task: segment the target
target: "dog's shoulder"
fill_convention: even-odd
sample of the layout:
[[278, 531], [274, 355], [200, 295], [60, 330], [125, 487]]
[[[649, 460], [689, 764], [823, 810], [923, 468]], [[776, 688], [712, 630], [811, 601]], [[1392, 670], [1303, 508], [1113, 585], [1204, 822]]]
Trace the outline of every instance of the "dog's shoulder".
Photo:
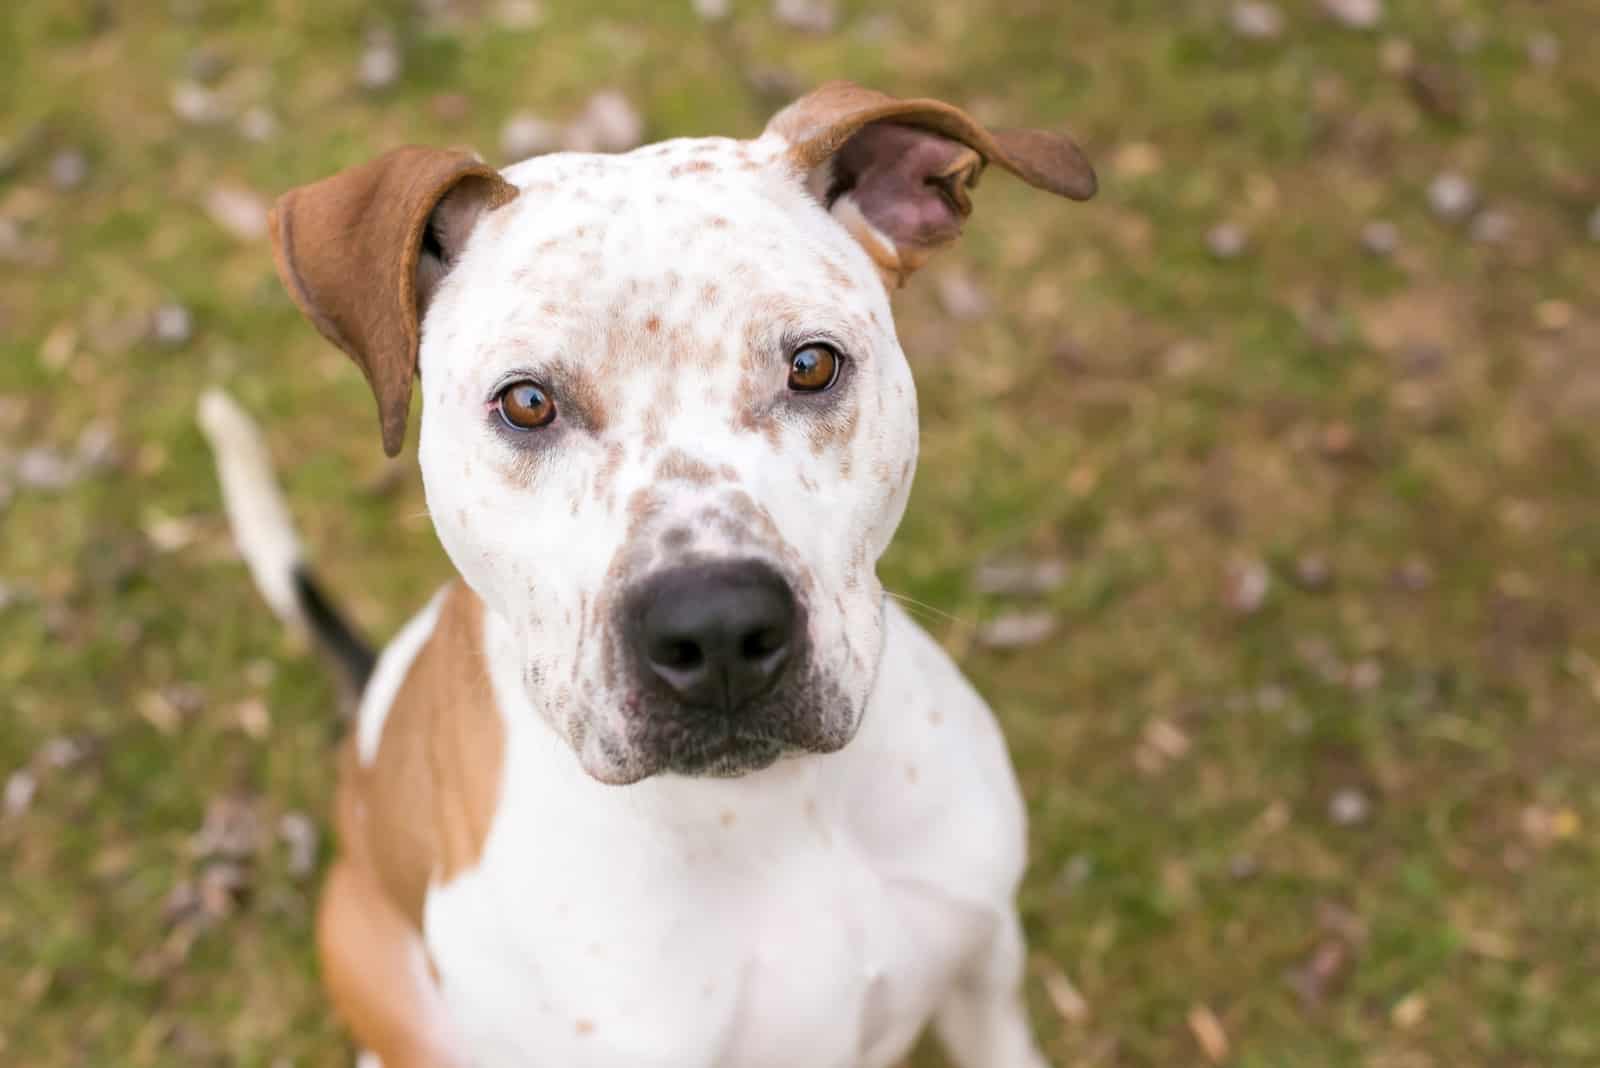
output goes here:
[[393, 682], [363, 700], [362, 721], [347, 745], [341, 764], [336, 823], [347, 848], [365, 857], [394, 901], [420, 930], [423, 905], [430, 882], [446, 882], [477, 863], [498, 802], [504, 747], [503, 723], [493, 695], [483, 643], [484, 605], [459, 579], [443, 589], [426, 612], [403, 631], [375, 674], [372, 688]]

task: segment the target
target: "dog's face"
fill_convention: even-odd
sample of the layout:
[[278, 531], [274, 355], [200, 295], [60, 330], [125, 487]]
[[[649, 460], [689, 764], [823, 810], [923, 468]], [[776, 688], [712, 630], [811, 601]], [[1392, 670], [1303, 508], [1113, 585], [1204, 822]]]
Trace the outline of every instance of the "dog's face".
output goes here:
[[[871, 259], [779, 163], [782, 144], [695, 140], [664, 143], [623, 156], [565, 155], [532, 160], [505, 173], [518, 198], [481, 220], [433, 300], [421, 333], [421, 462], [433, 523], [461, 574], [518, 635], [528, 696], [574, 746], [588, 772], [606, 781], [631, 781], [662, 769], [730, 774], [769, 763], [788, 749], [834, 750], [850, 739], [873, 683], [882, 642], [881, 591], [873, 570], [902, 513], [917, 452], [917, 415], [911, 374], [895, 336], [886, 294]], [[758, 664], [751, 685], [689, 699], [654, 667], [641, 627], [663, 582], [673, 598], [718, 598], [731, 570], [733, 586], [780, 586], [790, 619], [773, 623], [755, 606], [749, 636], [759, 644], [763, 623], [786, 630], [784, 660], [768, 688]], [[692, 619], [675, 628], [694, 643], [699, 629]], [[706, 647], [677, 659], [718, 659]]]
[[[766, 766], [787, 753], [834, 751], [852, 738], [874, 684], [883, 638], [882, 592], [874, 569], [905, 508], [918, 448], [913, 378], [895, 335], [886, 292], [959, 231], [972, 182], [990, 157], [1024, 176], [1053, 165], [1070, 195], [1092, 191], [1092, 173], [1057, 141], [1003, 143], [940, 112], [925, 127], [874, 119], [888, 97], [832, 86], [786, 110], [758, 141], [674, 140], [620, 156], [558, 155], [525, 162], [499, 176], [451, 157], [443, 177], [429, 171], [365, 184], [362, 197], [422, 195], [423, 222], [408, 212], [404, 227], [420, 251], [400, 267], [420, 316], [411, 338], [424, 396], [419, 457], [434, 526], [460, 573], [514, 633], [526, 695], [597, 780], [625, 784], [661, 771], [728, 776]], [[395, 445], [396, 374], [365, 353], [390, 342], [351, 340], [371, 323], [316, 295], [294, 247], [294, 202], [280, 205], [280, 267], [318, 327], [357, 356], [379, 396], [387, 443]]]

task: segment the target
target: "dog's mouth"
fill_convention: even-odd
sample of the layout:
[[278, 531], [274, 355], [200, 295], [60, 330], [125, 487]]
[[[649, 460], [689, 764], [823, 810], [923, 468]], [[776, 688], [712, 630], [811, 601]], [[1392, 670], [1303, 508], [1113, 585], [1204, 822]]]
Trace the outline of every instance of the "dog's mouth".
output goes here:
[[730, 732], [718, 737], [695, 739], [662, 756], [662, 771], [693, 777], [733, 778], [770, 767], [792, 748], [776, 738], [743, 735], [736, 732]]
[[712, 711], [636, 694], [624, 703], [629, 712], [623, 717], [579, 717], [583, 726], [567, 732], [586, 774], [606, 784], [626, 785], [660, 774], [707, 778], [733, 778], [763, 770], [785, 758], [832, 753], [844, 747], [854, 735], [858, 720], [854, 705], [833, 687], [819, 689], [813, 685], [803, 694], [775, 695], [768, 701], [732, 712]]

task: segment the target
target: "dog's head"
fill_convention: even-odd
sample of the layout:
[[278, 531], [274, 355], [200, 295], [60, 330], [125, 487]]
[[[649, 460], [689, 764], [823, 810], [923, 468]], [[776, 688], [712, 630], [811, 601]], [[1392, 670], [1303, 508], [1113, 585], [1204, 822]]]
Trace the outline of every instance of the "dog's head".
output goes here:
[[936, 101], [904, 101], [836, 82], [784, 109], [757, 140], [674, 140], [616, 156], [565, 154], [537, 158], [498, 173], [465, 154], [410, 147], [283, 196], [274, 212], [275, 255], [286, 286], [315, 326], [361, 365], [376, 395], [386, 451], [399, 451], [415, 376], [424, 396], [419, 456], [431, 514], [442, 543], [468, 583], [516, 635], [526, 693], [596, 779], [624, 784], [661, 771], [729, 776], [764, 766], [792, 751], [835, 751], [852, 738], [875, 679], [883, 640], [882, 593], [874, 569], [903, 513], [918, 450], [915, 389], [891, 319], [887, 293], [960, 232], [978, 176], [992, 162], [1042, 189], [1081, 200], [1094, 192], [1094, 173], [1070, 139], [1036, 131], [988, 131], [960, 110]]

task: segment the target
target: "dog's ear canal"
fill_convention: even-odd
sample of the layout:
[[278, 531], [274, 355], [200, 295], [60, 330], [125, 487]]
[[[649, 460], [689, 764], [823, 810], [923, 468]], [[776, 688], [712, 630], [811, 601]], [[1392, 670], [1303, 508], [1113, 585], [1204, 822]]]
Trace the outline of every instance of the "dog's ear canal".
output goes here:
[[350, 355], [362, 370], [376, 398], [385, 452], [396, 456], [403, 444], [420, 339], [420, 324], [425, 308], [482, 215], [514, 199], [517, 189], [468, 153], [407, 146], [313, 184], [287, 191], [274, 205], [270, 229], [278, 274], [297, 305], [323, 336]]
[[826, 84], [796, 101], [771, 119], [766, 131], [789, 142], [789, 154], [812, 192], [870, 253], [891, 289], [899, 286], [936, 251], [956, 239], [971, 208], [970, 193], [987, 164], [996, 163], [1035, 187], [1073, 200], [1087, 200], [1097, 191], [1094, 169], [1077, 145], [1063, 133], [1021, 129], [989, 131], [958, 107], [932, 99], [902, 100], [843, 81]]

